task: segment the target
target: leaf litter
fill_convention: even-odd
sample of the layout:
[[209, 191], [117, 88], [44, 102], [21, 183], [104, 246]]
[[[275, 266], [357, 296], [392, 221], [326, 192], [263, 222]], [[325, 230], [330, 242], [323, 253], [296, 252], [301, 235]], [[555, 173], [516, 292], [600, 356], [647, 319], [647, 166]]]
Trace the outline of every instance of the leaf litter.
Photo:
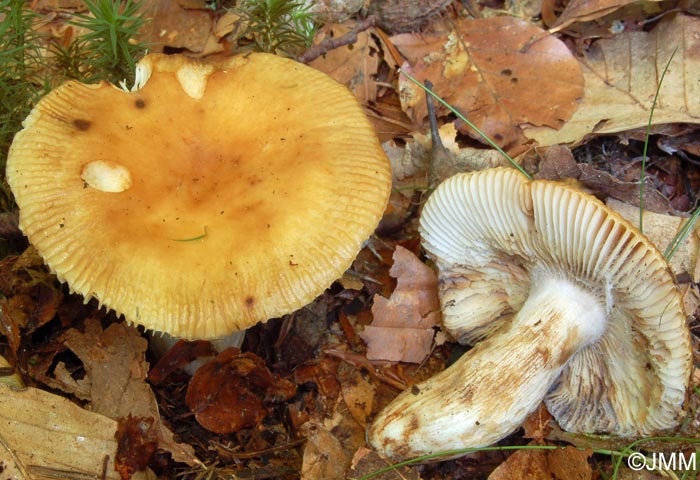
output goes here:
[[[25, 383], [55, 391], [51, 394], [32, 387], [23, 392], [3, 390], [0, 416], [30, 435], [10, 437], [3, 428], [1, 441], [16, 453], [6, 464], [21, 471], [37, 440], [57, 431], [42, 429], [20, 415], [23, 403], [43, 412], [58, 411], [60, 423], [67, 422], [96, 449], [81, 453], [94, 468], [108, 449], [110, 464], [103, 478], [136, 478], [145, 466], [163, 478], [204, 478], [360, 478], [388, 465], [365, 445], [365, 430], [375, 414], [401, 391], [445, 368], [463, 348], [434, 337], [440, 316], [432, 270], [421, 258], [415, 220], [428, 189], [427, 172], [433, 154], [424, 93], [395, 72], [396, 65], [435, 85], [434, 89], [539, 177], [568, 182], [602, 197], [632, 221], [638, 216], [640, 128], [646, 124], [660, 70], [676, 45], [681, 47], [663, 83], [655, 115], [645, 203], [645, 232], [662, 250], [696, 201], [700, 185], [696, 83], [700, 23], [692, 8], [615, 0], [569, 2], [563, 10], [553, 1], [493, 9], [489, 2], [406, 2], [377, 0], [370, 11], [384, 17], [374, 24], [358, 16], [356, 5], [345, 4], [318, 33], [315, 44], [356, 32], [352, 42], [322, 52], [310, 64], [348, 86], [365, 108], [392, 162], [395, 191], [382, 224], [343, 278], [312, 304], [292, 315], [251, 329], [242, 348], [224, 351], [193, 375], [182, 368], [193, 359], [214, 356], [208, 341], [176, 345], [159, 362], [147, 349], [147, 336], [60, 287], [31, 248], [25, 250], [15, 223], [0, 221], [9, 252], [0, 262], [0, 351]], [[544, 411], [537, 411], [509, 444], [560, 447], [553, 450], [524, 449], [515, 453], [479, 452], [441, 464], [402, 468], [376, 478], [447, 479], [476, 478], [596, 478], [593, 468], [610, 474], [610, 460], [591, 455], [591, 445], [556, 429]], [[193, 56], [230, 55], [242, 41], [240, 19], [214, 2], [147, 1], [155, 15], [146, 36], [156, 50], [183, 51]], [[439, 135], [449, 152], [455, 173], [505, 164], [466, 126], [439, 107]], [[698, 306], [698, 230], [694, 230], [671, 262], [694, 322]], [[80, 1], [34, 2], [45, 14], [47, 35], [74, 35], [60, 26], [65, 14], [81, 8]], [[79, 472], [89, 467], [61, 462], [73, 457], [62, 450], [46, 462]], [[698, 410], [698, 396], [690, 395], [689, 410]], [[415, 7], [426, 11], [412, 19], [405, 14]], [[689, 419], [691, 434], [698, 419]], [[622, 448], [601, 441], [604, 448]]]

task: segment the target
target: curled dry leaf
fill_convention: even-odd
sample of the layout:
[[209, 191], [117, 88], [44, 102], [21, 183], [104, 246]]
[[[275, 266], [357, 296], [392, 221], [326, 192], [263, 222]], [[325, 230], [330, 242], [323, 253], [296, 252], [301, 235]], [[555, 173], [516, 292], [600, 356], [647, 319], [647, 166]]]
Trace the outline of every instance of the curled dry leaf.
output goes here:
[[653, 118], [653, 124], [678, 123], [700, 123], [700, 87], [696, 80], [700, 74], [700, 18], [677, 14], [665, 16], [650, 32], [640, 31], [625, 32], [610, 38], [600, 39], [593, 43], [581, 60], [585, 82], [585, 94], [580, 106], [563, 128], [559, 131], [533, 126], [525, 127], [525, 135], [543, 146], [578, 142], [588, 135], [614, 133], [646, 126], [661, 75], [674, 50], [678, 48], [661, 86]]
[[[403, 34], [392, 37], [392, 41], [408, 60], [415, 75], [420, 81], [429, 80], [434, 84], [433, 90], [465, 115], [488, 136], [501, 146], [514, 150], [526, 141], [520, 129], [525, 125], [535, 125], [555, 129], [561, 128], [578, 107], [578, 103], [583, 94], [583, 78], [580, 66], [564, 43], [528, 22], [510, 17], [497, 17], [488, 19], [456, 20], [452, 31], [439, 34]], [[401, 76], [400, 87], [402, 106], [415, 121], [420, 122], [427, 114], [424, 91]], [[459, 125], [461, 130], [479, 139], [477, 135], [464, 125]]]
[[397, 280], [397, 286], [389, 299], [375, 295], [372, 310], [374, 318], [372, 324], [366, 327], [359, 335], [368, 345], [367, 358], [371, 360], [386, 360], [419, 363], [430, 353], [434, 334], [433, 327], [440, 321], [440, 308], [437, 293], [437, 278], [434, 272], [407, 249], [397, 245], [394, 255], [394, 263], [389, 274]]
[[186, 396], [186, 404], [194, 414], [198, 423], [208, 430], [221, 434], [231, 433], [256, 425], [268, 414], [262, 400], [279, 401], [289, 399], [296, 393], [295, 385], [285, 379], [276, 378], [266, 367], [263, 359], [249, 352], [241, 353], [239, 349], [233, 347], [223, 351], [212, 361], [199, 368], [188, 385]]

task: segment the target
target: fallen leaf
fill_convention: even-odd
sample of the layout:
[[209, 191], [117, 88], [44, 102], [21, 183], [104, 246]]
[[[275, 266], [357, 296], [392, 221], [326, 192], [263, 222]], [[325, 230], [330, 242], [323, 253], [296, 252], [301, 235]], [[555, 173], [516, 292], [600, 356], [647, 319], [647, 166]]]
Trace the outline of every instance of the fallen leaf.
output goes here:
[[[339, 47], [328, 52], [309, 63], [310, 66], [327, 74], [350, 89], [361, 104], [377, 101], [377, 90], [376, 77], [379, 65], [379, 49], [369, 31], [365, 30], [357, 34], [357, 41], [351, 45]], [[314, 43], [318, 45], [325, 37], [338, 38], [352, 30], [356, 22], [350, 21], [343, 24], [328, 24], [322, 27], [314, 39]]]
[[302, 426], [301, 432], [307, 439], [304, 449], [301, 473], [301, 480], [314, 480], [318, 479], [339, 480], [348, 478], [347, 473], [351, 465], [353, 452], [365, 445], [365, 427], [360, 426], [350, 414], [343, 398], [338, 398], [331, 415], [316, 416]]
[[[38, 478], [69, 478], [69, 474], [88, 474], [92, 478], [121, 479], [113, 467], [117, 443], [114, 437], [117, 427], [116, 421], [99, 414], [85, 410], [63, 397], [34, 388], [19, 391], [0, 383], [0, 421], [2, 425], [0, 432], [0, 463], [3, 467], [3, 478], [32, 480]], [[17, 476], [9, 476], [12, 468], [21, 473]], [[139, 473], [132, 478], [146, 478]]]
[[[413, 74], [421, 81], [430, 80], [434, 85], [434, 91], [465, 115], [490, 138], [502, 147], [509, 149], [519, 147], [526, 142], [521, 130], [522, 125], [536, 125], [554, 129], [561, 128], [577, 108], [583, 93], [583, 78], [580, 66], [564, 43], [528, 22], [510, 17], [497, 17], [485, 19], [462, 19], [454, 21], [454, 30], [440, 34], [403, 34], [392, 37], [392, 42], [409, 61]], [[424, 91], [402, 76], [399, 85], [403, 109], [418, 123], [427, 115]], [[481, 141], [481, 137], [464, 125], [459, 125], [460, 130]]]
[[552, 450], [548, 452], [548, 458], [549, 468], [556, 479], [567, 480], [589, 480], [593, 477], [592, 469], [588, 462], [593, 453], [592, 449], [587, 449], [583, 450], [572, 446], [566, 446], [563, 448]]
[[542, 146], [578, 142], [588, 135], [614, 133], [646, 126], [660, 77], [674, 49], [678, 49], [663, 80], [653, 118], [653, 124], [684, 122], [689, 123], [700, 123], [700, 86], [694, 79], [700, 75], [700, 18], [677, 14], [665, 16], [650, 32], [640, 31], [625, 32], [610, 38], [599, 39], [589, 47], [581, 61], [585, 83], [585, 94], [579, 108], [560, 130], [534, 126], [524, 128], [525, 135]]
[[510, 480], [514, 479], [525, 480], [552, 480], [552, 474], [549, 468], [547, 458], [547, 451], [540, 449], [529, 449], [525, 450], [517, 450], [503, 462], [488, 476], [488, 480]]
[[[384, 142], [383, 147], [391, 163], [395, 190], [405, 191], [411, 187], [424, 189], [427, 185], [427, 170], [432, 154], [432, 143], [430, 131], [426, 133], [413, 133], [412, 138], [407, 140], [404, 147], [400, 148], [393, 142]], [[457, 142], [458, 133], [453, 123], [445, 123], [439, 127], [438, 132], [443, 145], [452, 159], [453, 164], [451, 170], [446, 177], [461, 172], [473, 171], [502, 166], [511, 166], [510, 162], [501, 154], [494, 149], [462, 147]]]
[[397, 245], [393, 258], [394, 262], [389, 274], [397, 280], [397, 285], [389, 299], [375, 294], [372, 310], [374, 321], [359, 334], [368, 345], [367, 358], [371, 360], [386, 360], [419, 363], [430, 353], [434, 334], [433, 327], [440, 321], [440, 308], [437, 293], [437, 278], [434, 272], [407, 249]]
[[[352, 460], [351, 470], [352, 474], [349, 478], [359, 478], [373, 474], [382, 469], [393, 464], [386, 459], [381, 458], [375, 451], [361, 446], [355, 453]], [[379, 475], [372, 475], [373, 480], [422, 480], [418, 469], [407, 466], [399, 466], [387, 472]]]
[[372, 411], [376, 388], [372, 382], [362, 374], [360, 370], [352, 367], [347, 364], [341, 364], [339, 379], [342, 391], [343, 399], [351, 415], [354, 419], [361, 427], [366, 428], [368, 424], [368, 419]]
[[550, 32], [554, 33], [562, 30], [576, 22], [585, 22], [598, 19], [624, 6], [635, 2], [635, 0], [573, 0], [568, 2], [564, 10], [551, 26]]
[[350, 460], [343, 444], [323, 425], [311, 421], [303, 424], [302, 431], [307, 440], [304, 449], [301, 472], [301, 480], [332, 479], [344, 479], [346, 470], [349, 466]]
[[0, 383], [5, 384], [14, 388], [19, 389], [24, 387], [24, 383], [19, 375], [15, 370], [13, 366], [0, 354]]
[[145, 12], [149, 19], [141, 33], [143, 41], [149, 44], [149, 51], [163, 51], [164, 46], [175, 49], [185, 49], [196, 53], [203, 52], [214, 26], [210, 14], [205, 8], [204, 2], [199, 2], [201, 9], [185, 8], [180, 0], [159, 0], [148, 3], [148, 8]]
[[[512, 454], [489, 475], [488, 480], [508, 480], [516, 478], [523, 480], [590, 480], [592, 476], [592, 470], [587, 460], [593, 453], [591, 449], [581, 450], [571, 446], [551, 450], [539, 449], [535, 448], [519, 450]], [[538, 443], [530, 443], [534, 448]]]
[[[148, 364], [145, 359], [147, 341], [139, 335], [136, 329], [123, 323], [113, 323], [103, 331], [98, 319], [86, 319], [84, 333], [72, 328], [63, 334], [63, 343], [82, 361], [85, 372], [84, 378], [72, 381], [64, 366], [63, 381], [54, 386], [68, 391], [85, 400], [89, 400], [91, 410], [114, 419], [131, 416], [140, 417], [151, 417], [155, 419], [160, 435], [159, 447], [171, 452], [176, 460], [193, 465], [196, 461], [192, 447], [174, 442], [171, 433], [161, 423], [156, 399], [150, 387], [145, 381], [148, 370]], [[56, 369], [61, 372], [60, 362]]]
[[152, 417], [135, 417], [129, 416], [118, 421], [118, 427], [115, 437], [118, 443], [118, 447], [116, 455], [116, 470], [120, 472], [122, 479], [126, 480], [130, 479], [135, 472], [146, 470], [155, 452], [158, 445], [158, 433]]
[[175, 371], [183, 368], [195, 360], [202, 357], [213, 357], [216, 353], [210, 341], [197, 340], [199, 341], [190, 341], [180, 340], [174, 345], [161, 357], [148, 374], [148, 380], [154, 385], [159, 385], [171, 374]]
[[279, 401], [289, 399], [297, 392], [294, 385], [287, 380], [275, 377], [267, 368], [263, 360], [250, 352], [241, 353], [239, 349], [233, 347], [223, 351], [211, 361], [199, 368], [188, 385], [186, 396], [186, 404], [194, 414], [198, 423], [210, 431], [221, 434], [236, 432], [256, 425], [268, 414], [262, 400]]

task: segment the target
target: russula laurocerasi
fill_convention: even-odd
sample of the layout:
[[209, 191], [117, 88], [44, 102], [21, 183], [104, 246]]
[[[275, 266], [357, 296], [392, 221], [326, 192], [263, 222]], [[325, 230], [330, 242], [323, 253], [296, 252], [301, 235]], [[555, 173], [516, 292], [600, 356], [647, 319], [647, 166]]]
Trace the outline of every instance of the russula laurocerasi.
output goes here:
[[530, 181], [513, 169], [493, 169], [470, 174], [459, 174], [443, 182], [427, 201], [419, 220], [423, 246], [438, 268], [440, 296], [445, 326], [462, 341], [476, 345], [442, 373], [404, 392], [377, 416], [369, 432], [370, 443], [383, 455], [394, 458], [406, 458], [456, 449], [491, 445], [515, 430], [542, 400], [564, 430], [581, 433], [604, 433], [625, 437], [647, 435], [676, 426], [681, 418], [691, 367], [690, 340], [681, 295], [662, 255], [640, 232], [592, 196], [550, 181]]
[[7, 163], [7, 178], [20, 209], [20, 227], [58, 278], [87, 299], [93, 297], [125, 318], [148, 328], [184, 338], [216, 338], [298, 309], [315, 298], [346, 270], [381, 218], [391, 187], [389, 163], [363, 110], [348, 89], [321, 72], [291, 60], [267, 54], [247, 54], [212, 64], [176, 56], [154, 54], [144, 57], [137, 66], [135, 90], [128, 92], [106, 83], [87, 85], [70, 81], [52, 91], [37, 104], [14, 139]]

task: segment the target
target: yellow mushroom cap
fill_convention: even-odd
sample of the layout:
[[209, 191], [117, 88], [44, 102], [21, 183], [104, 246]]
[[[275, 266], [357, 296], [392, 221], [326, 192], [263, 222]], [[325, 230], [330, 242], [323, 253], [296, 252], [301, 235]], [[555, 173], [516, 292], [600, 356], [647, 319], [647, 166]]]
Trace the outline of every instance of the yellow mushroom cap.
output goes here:
[[300, 308], [315, 298], [348, 268], [366, 238], [372, 233], [385, 208], [391, 184], [389, 165], [371, 126], [351, 92], [324, 74], [291, 60], [267, 54], [240, 55], [219, 63], [203, 63], [181, 57], [152, 54], [138, 62], [136, 91], [126, 92], [106, 83], [92, 86], [70, 81], [51, 92], [37, 104], [14, 139], [7, 162], [7, 178], [20, 209], [20, 227], [58, 277], [87, 299], [93, 297], [129, 320], [151, 329], [189, 338], [215, 338]]

